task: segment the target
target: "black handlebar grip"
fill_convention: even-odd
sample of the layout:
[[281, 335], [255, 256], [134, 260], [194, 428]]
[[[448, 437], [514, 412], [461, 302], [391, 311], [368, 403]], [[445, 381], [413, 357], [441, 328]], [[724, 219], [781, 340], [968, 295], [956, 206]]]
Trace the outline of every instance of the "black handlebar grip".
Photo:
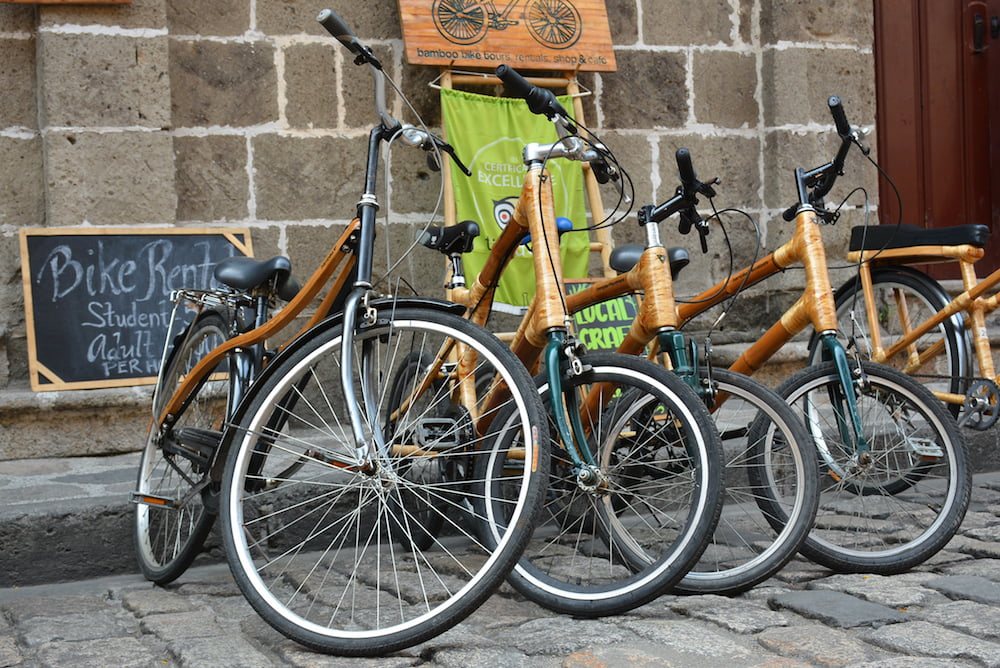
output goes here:
[[676, 162], [678, 167], [679, 177], [686, 191], [695, 184], [697, 178], [696, 173], [693, 167], [691, 155], [689, 150], [685, 148], [681, 148], [676, 151], [675, 156]]
[[361, 45], [352, 31], [342, 19], [330, 9], [323, 9], [317, 17], [317, 21], [335, 38], [351, 51], [359, 55], [363, 50]]
[[848, 121], [839, 96], [834, 95], [829, 97], [828, 101], [828, 105], [836, 125], [837, 132], [841, 137], [845, 137], [851, 133], [851, 127]]
[[508, 91], [515, 96], [526, 99], [530, 96], [536, 87], [527, 81], [522, 75], [512, 68], [505, 64], [501, 64], [495, 70], [496, 76], [501, 79]]
[[555, 114], [567, 118], [568, 114], [550, 90], [533, 85], [514, 69], [506, 65], [499, 65], [495, 71], [497, 77], [501, 79], [507, 91], [513, 95], [524, 99], [529, 109], [532, 113], [546, 116], [551, 119]]

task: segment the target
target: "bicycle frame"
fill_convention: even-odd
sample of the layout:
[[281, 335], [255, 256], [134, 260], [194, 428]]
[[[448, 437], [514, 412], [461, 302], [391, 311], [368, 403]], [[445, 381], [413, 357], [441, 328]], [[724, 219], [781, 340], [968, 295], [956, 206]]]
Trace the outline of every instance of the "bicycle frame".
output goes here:
[[[983, 296], [1000, 283], [1000, 269], [981, 280], [976, 277], [975, 263], [985, 255], [984, 249], [971, 245], [964, 244], [953, 246], [924, 246], [884, 249], [880, 251], [854, 251], [847, 254], [848, 261], [859, 263], [859, 274], [866, 306], [873, 362], [884, 363], [906, 350], [907, 363], [902, 370], [906, 373], [914, 373], [945, 349], [942, 340], [920, 352], [915, 345], [919, 338], [951, 317], [963, 311], [966, 315], [964, 324], [971, 337], [981, 376], [994, 382], [1000, 382], [1000, 376], [993, 364], [991, 346], [985, 325], [985, 316], [1000, 308], [1000, 292], [989, 297]], [[901, 303], [900, 319], [904, 335], [887, 350], [883, 344], [874, 302], [870, 263], [903, 265], [954, 260], [959, 263], [964, 291], [943, 308], [922, 323], [914, 323]], [[964, 395], [935, 391], [934, 395], [947, 403], [961, 405], [966, 401]]]
[[[488, 317], [499, 278], [516, 248], [529, 232], [533, 241], [533, 264], [535, 271], [535, 294], [511, 342], [511, 349], [531, 372], [535, 372], [543, 358], [552, 396], [561, 396], [560, 358], [566, 356], [575, 361], [575, 353], [568, 348], [567, 336], [571, 331], [571, 320], [564, 307], [561, 257], [558, 246], [558, 234], [549, 175], [540, 156], [550, 153], [536, 144], [529, 144], [525, 151], [527, 170], [518, 204], [512, 217], [493, 246], [484, 266], [470, 288], [454, 287], [449, 292], [448, 298], [467, 307], [467, 318], [484, 326]], [[583, 471], [595, 464], [589, 449], [578, 445], [585, 442], [585, 429], [578, 410], [566, 409], [561, 401], [552, 401], [552, 408], [556, 426], [574, 464]]]
[[[792, 238], [768, 255], [677, 307], [679, 317], [685, 322], [732, 296], [744, 288], [752, 286], [796, 263], [801, 263], [805, 270], [805, 286], [802, 295], [759, 340], [749, 346], [729, 368], [735, 372], [751, 375], [758, 370], [783, 346], [811, 324], [822, 339], [825, 352], [836, 365], [844, 392], [845, 414], [838, 417], [845, 432], [845, 441], [854, 443], [858, 455], [862, 457], [868, 452], [854, 393], [846, 390], [853, 384], [853, 376], [844, 347], [836, 337], [838, 323], [820, 223], [814, 208], [807, 204], [799, 207], [795, 220], [795, 231]], [[798, 178], [803, 176], [802, 170], [797, 170]]]

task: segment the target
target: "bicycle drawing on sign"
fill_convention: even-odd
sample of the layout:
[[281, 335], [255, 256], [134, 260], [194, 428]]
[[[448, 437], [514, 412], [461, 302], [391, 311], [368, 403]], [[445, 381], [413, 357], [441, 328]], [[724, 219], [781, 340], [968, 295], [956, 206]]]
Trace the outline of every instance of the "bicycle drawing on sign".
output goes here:
[[[442, 36], [455, 44], [470, 45], [481, 41], [489, 29], [504, 30], [521, 22], [509, 18], [521, 0], [514, 0], [499, 10], [493, 1], [481, 2], [474, 0], [435, 0], [431, 8], [435, 25]], [[582, 31], [581, 14], [569, 0], [528, 0], [520, 18], [533, 38], [544, 46], [555, 49], [565, 49], [576, 43]]]

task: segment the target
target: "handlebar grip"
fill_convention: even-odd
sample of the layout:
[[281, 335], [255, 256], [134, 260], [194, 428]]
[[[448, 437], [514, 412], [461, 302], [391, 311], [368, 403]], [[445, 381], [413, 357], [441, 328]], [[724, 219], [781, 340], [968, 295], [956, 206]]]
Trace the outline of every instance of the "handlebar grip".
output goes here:
[[502, 63], [495, 70], [496, 76], [501, 80], [509, 93], [525, 100], [531, 112], [551, 118], [556, 114], [568, 119], [568, 114], [550, 90], [533, 85], [514, 69]]
[[844, 110], [839, 96], [833, 95], [828, 98], [828, 105], [836, 125], [837, 132], [841, 137], [845, 137], [851, 133], [851, 127]]
[[679, 177], [686, 191], [694, 185], [697, 179], [696, 173], [693, 167], [691, 155], [689, 150], [685, 148], [680, 148], [675, 152], [675, 157], [678, 168]]
[[535, 86], [527, 81], [519, 72], [505, 64], [500, 64], [495, 71], [496, 75], [504, 83], [505, 87], [512, 95], [526, 99], [534, 90]]
[[317, 21], [335, 38], [353, 53], [360, 54], [363, 50], [361, 45], [352, 31], [342, 19], [330, 9], [323, 9], [317, 17]]

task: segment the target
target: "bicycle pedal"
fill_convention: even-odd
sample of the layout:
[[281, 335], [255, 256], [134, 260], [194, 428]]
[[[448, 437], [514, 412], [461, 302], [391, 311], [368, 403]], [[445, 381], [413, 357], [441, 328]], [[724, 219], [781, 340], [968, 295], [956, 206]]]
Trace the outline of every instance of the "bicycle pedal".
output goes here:
[[925, 457], [937, 459], [945, 455], [943, 449], [930, 439], [912, 437], [907, 439], [907, 443], [912, 450], [921, 457]]
[[131, 503], [144, 505], [171, 510], [177, 510], [180, 505], [176, 499], [132, 491], [130, 493], [129, 500]]
[[173, 431], [164, 442], [163, 448], [164, 452], [181, 456], [190, 461], [202, 470], [207, 466], [221, 442], [222, 433], [218, 431], [193, 427], [183, 427]]

